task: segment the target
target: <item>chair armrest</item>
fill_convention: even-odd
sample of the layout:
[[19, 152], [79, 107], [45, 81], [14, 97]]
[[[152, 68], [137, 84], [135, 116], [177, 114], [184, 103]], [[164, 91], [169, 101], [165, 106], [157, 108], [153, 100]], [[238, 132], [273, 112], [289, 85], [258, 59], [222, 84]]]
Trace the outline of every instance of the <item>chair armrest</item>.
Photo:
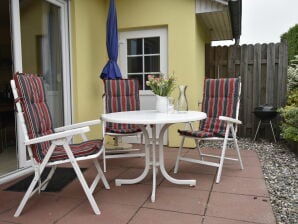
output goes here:
[[29, 145], [43, 142], [47, 141], [51, 141], [60, 139], [76, 135], [88, 132], [91, 129], [88, 127], [81, 127], [83, 128], [79, 128], [65, 131], [57, 133], [55, 133], [39, 137], [27, 140], [25, 140], [25, 145]]
[[239, 125], [243, 123], [240, 121], [240, 120], [229, 117], [223, 116], [219, 116], [219, 120], [230, 122], [235, 124], [239, 124]]
[[99, 124], [102, 122], [98, 119], [96, 120], [94, 120], [82, 122], [74, 124], [68, 125], [62, 127], [54, 128], [55, 132], [59, 132], [73, 129], [78, 128], [90, 126]]

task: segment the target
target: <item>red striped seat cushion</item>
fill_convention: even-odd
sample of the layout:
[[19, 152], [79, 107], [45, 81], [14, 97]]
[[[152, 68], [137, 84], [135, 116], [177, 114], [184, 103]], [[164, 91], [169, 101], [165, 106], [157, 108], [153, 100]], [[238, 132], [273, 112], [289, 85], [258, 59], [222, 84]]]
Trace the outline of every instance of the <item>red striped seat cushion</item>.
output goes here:
[[140, 132], [141, 130], [140, 128], [135, 125], [131, 125], [131, 127], [130, 128], [122, 129], [118, 128], [118, 127], [115, 129], [108, 127], [106, 127], [106, 131], [112, 133], [124, 134], [133, 133]]
[[[79, 144], [70, 144], [70, 147], [75, 157], [80, 157], [94, 154], [98, 152], [101, 148], [103, 143], [102, 140], [88, 140], [90, 141], [86, 141]], [[68, 157], [63, 147], [61, 146], [57, 146], [50, 159], [50, 161], [54, 161], [61, 160], [69, 158]]]
[[213, 137], [214, 135], [214, 133], [210, 132], [201, 131], [197, 131], [183, 130], [178, 130], [179, 134], [181, 135], [195, 137], [201, 138], [208, 137]]
[[237, 102], [238, 102], [240, 83], [240, 78], [222, 78], [220, 79], [206, 79], [204, 85], [204, 90], [202, 106], [202, 111], [207, 114], [207, 118], [200, 123], [199, 131], [187, 131], [181, 130], [177, 131], [182, 135], [201, 137], [224, 136], [226, 127], [226, 122], [219, 120], [219, 116], [225, 116], [229, 117], [236, 118]]
[[[54, 133], [51, 116], [49, 110], [46, 100], [45, 95], [45, 91], [43, 82], [41, 77], [31, 74], [16, 73], [13, 77], [18, 91], [18, 94], [23, 112], [29, 138], [30, 139]], [[71, 145], [71, 147], [74, 151], [75, 157], [89, 155], [98, 152], [102, 144], [102, 140], [91, 141], [85, 142], [81, 144]], [[31, 145], [33, 156], [37, 162], [41, 163], [43, 159], [46, 154], [51, 142], [47, 141], [39, 144]], [[55, 150], [54, 155], [51, 159], [52, 162], [57, 158], [60, 160], [67, 157], [65, 153], [62, 149], [62, 147], [57, 147]]]
[[[105, 86], [105, 99], [106, 113], [140, 110], [139, 89], [139, 81], [136, 79], [116, 79], [114, 80], [104, 80]], [[106, 132], [119, 133], [125, 134], [130, 133], [140, 132], [141, 130], [137, 125], [133, 124], [120, 124], [108, 122], [106, 124]]]

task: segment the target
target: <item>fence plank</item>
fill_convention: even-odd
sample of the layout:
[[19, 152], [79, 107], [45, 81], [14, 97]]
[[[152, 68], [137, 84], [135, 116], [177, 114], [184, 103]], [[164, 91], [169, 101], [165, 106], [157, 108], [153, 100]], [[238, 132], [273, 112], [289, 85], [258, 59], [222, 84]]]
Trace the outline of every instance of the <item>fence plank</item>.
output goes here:
[[234, 46], [232, 46], [228, 48], [228, 56], [227, 69], [228, 75], [232, 75], [231, 74], [235, 75], [235, 67], [234, 63], [235, 59], [236, 47]]
[[274, 64], [275, 58], [275, 47], [273, 43], [270, 43], [267, 48], [267, 67], [266, 86], [266, 103], [272, 105], [274, 105], [273, 99], [274, 93], [274, 82], [275, 66], [275, 62]]
[[288, 56], [287, 51], [288, 51], [286, 43], [281, 43], [279, 46], [279, 55], [278, 60], [279, 58], [278, 65], [279, 63], [278, 72], [278, 81], [280, 88], [280, 94], [278, 94], [278, 101], [277, 106], [280, 107], [284, 106], [286, 103], [286, 95], [285, 95], [287, 91], [286, 89], [287, 87], [287, 66]]
[[[247, 85], [248, 79], [247, 75], [248, 71], [248, 63], [247, 65], [248, 57], [248, 47], [247, 45], [243, 45], [241, 51], [241, 57], [240, 62], [241, 60], [240, 69], [241, 78], [242, 86], [242, 91], [241, 98], [242, 98], [241, 102], [243, 102], [241, 108], [243, 108], [244, 109], [241, 114], [240, 114], [242, 118], [243, 124], [247, 127], [248, 124], [247, 119], [247, 115], [248, 117], [246, 106], [245, 107], [243, 106], [245, 102], [245, 105], [246, 105], [246, 100], [248, 96], [248, 83]], [[247, 136], [246, 135], [246, 128], [242, 130], [243, 135]], [[245, 98], [245, 101], [244, 100]]]
[[[252, 80], [253, 74], [253, 64], [247, 64], [247, 80], [246, 84], [247, 86], [246, 105], [246, 122], [247, 122], [246, 126], [246, 130], [244, 131], [247, 133], [245, 134], [250, 136], [252, 133], [253, 125], [252, 127], [253, 122], [253, 118], [251, 115], [254, 107], [253, 104], [253, 84]], [[246, 59], [251, 60], [253, 60], [254, 54], [254, 46], [252, 45], [248, 45], [248, 58]]]
[[[252, 93], [252, 98], [253, 108], [258, 107], [256, 106], [260, 105], [260, 100], [259, 98], [261, 94], [260, 95], [261, 77], [261, 60], [262, 62], [261, 53], [261, 48], [262, 48], [260, 44], [256, 44], [254, 47], [254, 60], [252, 81], [254, 88], [253, 92]], [[253, 122], [252, 128], [253, 126], [253, 133], [255, 132], [258, 123], [256, 119], [251, 119], [253, 120], [252, 124]], [[252, 117], [255, 118], [255, 116]]]

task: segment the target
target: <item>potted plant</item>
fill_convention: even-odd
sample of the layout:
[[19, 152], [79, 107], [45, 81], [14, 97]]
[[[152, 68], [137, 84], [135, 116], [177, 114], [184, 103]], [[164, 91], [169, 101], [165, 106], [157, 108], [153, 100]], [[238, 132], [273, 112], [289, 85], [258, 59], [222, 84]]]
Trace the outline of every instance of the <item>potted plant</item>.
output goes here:
[[161, 74], [157, 76], [153, 75], [148, 75], [148, 81], [146, 81], [146, 85], [150, 87], [152, 91], [156, 96], [156, 109], [160, 112], [168, 112], [169, 106], [169, 100], [168, 98], [175, 88], [176, 87], [176, 83], [175, 78], [173, 75], [167, 76], [165, 74]]

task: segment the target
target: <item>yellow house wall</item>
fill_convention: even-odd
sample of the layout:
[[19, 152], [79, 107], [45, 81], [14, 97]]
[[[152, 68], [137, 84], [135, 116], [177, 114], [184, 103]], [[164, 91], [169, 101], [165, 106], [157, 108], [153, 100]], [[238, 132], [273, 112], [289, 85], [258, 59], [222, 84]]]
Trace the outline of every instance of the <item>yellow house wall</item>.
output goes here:
[[[196, 32], [196, 43], [195, 47], [196, 47], [195, 53], [196, 61], [195, 65], [196, 67], [196, 75], [193, 77], [192, 82], [194, 83], [192, 91], [189, 92], [191, 96], [190, 99], [194, 104], [194, 110], [201, 110], [201, 106], [202, 105], [198, 106], [198, 102], [202, 102], [203, 90], [203, 85], [205, 74], [205, 44], [210, 42], [210, 39], [207, 32], [206, 31], [203, 24], [201, 22], [197, 16], [196, 20], [196, 24], [195, 28]], [[185, 141], [184, 145], [189, 147], [193, 147], [195, 146], [194, 141], [188, 138], [189, 139], [185, 139]], [[196, 122], [194, 125], [195, 128], [198, 128], [199, 122]], [[176, 134], [177, 138], [175, 135], [174, 139], [178, 138], [177, 132], [172, 134]], [[183, 128], [183, 125], [179, 127]]]
[[[99, 117], [102, 112], [102, 104], [103, 84], [99, 77], [101, 71], [107, 60], [107, 56], [105, 42], [107, 7], [107, 1], [101, 0], [90, 0], [86, 1], [80, 0], [70, 0], [71, 14], [71, 40], [72, 44], [71, 48], [72, 52], [72, 81], [73, 103], [73, 118], [74, 122], [79, 122], [94, 119], [99, 119]], [[97, 137], [102, 137], [102, 133], [101, 129], [98, 125], [97, 127], [92, 127], [91, 132], [88, 133], [88, 137], [94, 138]]]
[[[189, 104], [189, 110], [198, 110], [197, 102], [202, 94], [205, 62], [204, 58], [205, 50], [205, 44], [208, 40], [203, 27], [197, 20], [195, 12], [195, 0], [153, 0], [149, 1], [145, 0], [117, 0], [118, 28], [121, 31], [159, 27], [167, 27], [168, 33], [168, 73], [174, 72], [177, 79], [177, 83], [189, 86], [186, 92]], [[183, 128], [183, 125], [173, 125], [169, 131], [169, 146], [177, 146], [181, 143], [177, 133], [177, 128]], [[178, 96], [178, 89], [172, 94], [177, 100]], [[186, 146], [194, 146], [193, 142], [187, 142]]]
[[[166, 27], [168, 31], [168, 69], [169, 73], [175, 73], [178, 84], [183, 84], [188, 86], [186, 93], [189, 103], [189, 110], [198, 110], [197, 102], [200, 98], [202, 93], [203, 85], [205, 59], [205, 44], [209, 39], [203, 27], [198, 20], [195, 13], [195, 0], [116, 0], [117, 13], [118, 17], [118, 27], [119, 31], [159, 27]], [[74, 121], [76, 122], [98, 118], [102, 111], [102, 103], [101, 98], [103, 91], [103, 86], [102, 82], [98, 77], [107, 60], [107, 56], [105, 42], [105, 25], [109, 0], [89, 0], [87, 5], [86, 1], [78, 0], [71, 0], [71, 7], [72, 69], [73, 105], [73, 109]], [[183, 125], [173, 125], [169, 131], [169, 146], [178, 146], [180, 142], [177, 133], [177, 128], [183, 128]], [[98, 133], [102, 134], [100, 128], [96, 128], [89, 135], [98, 137]], [[178, 98], [178, 89], [173, 94], [174, 98]], [[193, 146], [193, 142], [187, 142], [185, 146]]]

